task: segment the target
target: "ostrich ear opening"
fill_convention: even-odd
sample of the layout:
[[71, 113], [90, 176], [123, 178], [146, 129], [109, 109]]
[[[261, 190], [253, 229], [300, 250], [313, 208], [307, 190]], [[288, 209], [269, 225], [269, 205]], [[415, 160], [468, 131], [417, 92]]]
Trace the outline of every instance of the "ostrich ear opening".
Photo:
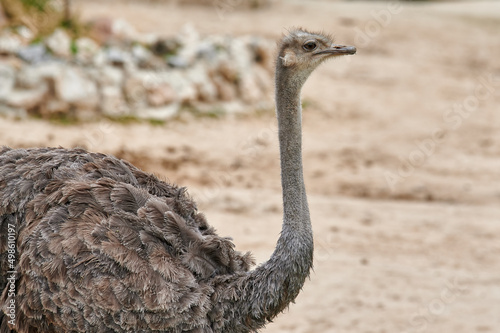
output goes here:
[[283, 67], [284, 66], [286, 67], [293, 66], [297, 61], [296, 57], [294, 53], [290, 51], [287, 51], [283, 54], [285, 55], [279, 58], [282, 60]]

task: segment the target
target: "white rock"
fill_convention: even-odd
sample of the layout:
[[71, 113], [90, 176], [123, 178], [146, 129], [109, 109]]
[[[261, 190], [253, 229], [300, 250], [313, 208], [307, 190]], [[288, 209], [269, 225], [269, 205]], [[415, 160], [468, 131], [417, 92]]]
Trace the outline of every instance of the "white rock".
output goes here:
[[66, 67], [66, 65], [62, 63], [56, 62], [43, 62], [33, 66], [29, 66], [27, 69], [31, 71], [30, 75], [34, 77], [40, 78], [45, 80], [50, 79], [55, 80], [62, 75], [62, 73]]
[[122, 68], [129, 71], [135, 69], [135, 64], [131, 53], [123, 49], [116, 47], [111, 47], [105, 50], [106, 60], [106, 64], [111, 65]]
[[144, 45], [152, 45], [158, 41], [159, 39], [158, 35], [157, 35], [153, 33], [140, 33], [134, 38], [136, 42], [137, 42]]
[[99, 101], [98, 92], [96, 84], [85, 76], [81, 69], [72, 67], [65, 67], [56, 79], [55, 86], [57, 95], [59, 99], [66, 102], [82, 108], [91, 108], [96, 107]]
[[178, 36], [178, 40], [182, 45], [182, 46], [178, 54], [174, 58], [177, 63], [189, 65], [193, 63], [198, 53], [200, 38], [199, 34], [194, 28], [191, 24], [185, 24], [181, 30]]
[[34, 108], [36, 106], [41, 104], [45, 99], [49, 90], [48, 85], [44, 84], [37, 87], [39, 88], [28, 90], [22, 90], [16, 89], [11, 92], [8, 97], [4, 99], [6, 104], [12, 107], [22, 108], [26, 110]]
[[51, 99], [47, 101], [41, 106], [40, 113], [42, 116], [49, 117], [56, 114], [63, 114], [67, 113], [70, 108], [70, 107], [69, 103], [59, 100], [53, 99]]
[[95, 55], [92, 60], [92, 64], [96, 67], [101, 67], [106, 65], [107, 63], [107, 54], [105, 50], [103, 49], [99, 49], [97, 53]]
[[115, 67], [109, 66], [105, 66], [99, 70], [99, 76], [97, 80], [101, 86], [115, 86], [120, 87], [123, 85], [124, 81], [124, 73], [122, 69]]
[[152, 88], [148, 91], [148, 97], [147, 95], [149, 105], [154, 106], [160, 106], [172, 103], [177, 100], [177, 94], [170, 84], [166, 83], [163, 83], [159, 85]]
[[130, 104], [133, 109], [137, 109], [145, 107], [148, 103], [147, 98], [147, 93], [146, 89], [144, 85], [144, 80], [141, 72], [136, 72], [131, 75], [125, 79], [124, 86], [124, 90], [127, 100]]
[[130, 108], [127, 104], [125, 100], [120, 87], [116, 86], [109, 86], [101, 88], [102, 100], [100, 106], [103, 114], [113, 117], [121, 116], [130, 114]]
[[254, 79], [262, 94], [263, 98], [269, 101], [270, 99], [272, 102], [274, 90], [273, 85], [274, 81], [273, 80], [273, 75], [263, 67], [259, 65], [255, 65], [252, 67], [253, 75]]
[[59, 28], [54, 31], [54, 33], [48, 37], [45, 41], [45, 43], [50, 50], [56, 55], [62, 57], [69, 57], [71, 54], [71, 40], [67, 33], [62, 29]]
[[253, 74], [253, 70], [255, 66], [253, 54], [249, 46], [249, 42], [245, 37], [240, 39], [235, 39], [230, 47], [230, 54], [234, 56], [232, 60], [238, 75], [238, 90], [241, 98], [248, 103], [256, 103], [260, 101], [263, 96], [256, 79]]
[[211, 102], [217, 99], [217, 89], [208, 76], [206, 67], [201, 64], [197, 64], [186, 72], [186, 76], [189, 81], [193, 84], [197, 91], [198, 99], [205, 102]]
[[197, 100], [197, 91], [191, 82], [187, 79], [184, 71], [173, 70], [171, 71], [163, 71], [159, 72], [147, 71], [141, 71], [141, 83], [145, 88], [148, 93], [155, 90], [164, 85], [169, 85], [175, 92], [177, 101], [187, 103]]
[[170, 119], [178, 114], [180, 109], [180, 103], [174, 103], [167, 106], [160, 107], [156, 108], [146, 108], [137, 112], [137, 117], [144, 119], [165, 120]]
[[253, 60], [252, 53], [245, 40], [243, 39], [234, 39], [229, 46], [229, 54], [230, 52], [232, 62], [234, 63], [239, 73], [248, 73], [252, 64]]
[[77, 39], [76, 42], [75, 41], [77, 49], [76, 59], [85, 63], [88, 63], [92, 61], [98, 52], [99, 50], [99, 46], [96, 42], [91, 39], [86, 37], [84, 37]]
[[133, 27], [130, 23], [123, 19], [117, 19], [112, 22], [111, 30], [113, 35], [118, 38], [123, 40], [135, 40], [136, 36], [138, 36], [138, 34], [134, 26]]
[[18, 34], [19, 35], [26, 41], [31, 41], [35, 36], [35, 35], [32, 30], [25, 26], [18, 26], [16, 30]]
[[262, 94], [256, 81], [252, 74], [246, 74], [241, 77], [238, 86], [239, 93], [242, 100], [248, 103], [258, 103], [262, 98]]
[[22, 41], [20, 37], [10, 32], [6, 32], [8, 33], [2, 33], [0, 36], [0, 54], [12, 54], [16, 53], [21, 49], [23, 45]]
[[152, 53], [147, 49], [143, 46], [139, 44], [133, 46], [131, 52], [136, 61], [147, 61], [152, 55]]
[[135, 45], [132, 49], [132, 54], [134, 62], [136, 63], [138, 67], [143, 68], [153, 69], [157, 68], [160, 69], [165, 68], [165, 62], [162, 58], [157, 57], [148, 49], [141, 45]]
[[28, 115], [26, 110], [22, 108], [14, 108], [0, 103], [0, 116], [7, 118], [13, 119], [17, 119], [21, 118], [22, 119], [27, 118]]
[[95, 81], [98, 82], [101, 98], [100, 107], [103, 114], [114, 117], [129, 114], [131, 107], [127, 102], [126, 97], [123, 93], [123, 87], [125, 83], [125, 76], [124, 71], [120, 68], [106, 65], [101, 68], [96, 69], [92, 72], [92, 76]]
[[52, 58], [47, 49], [45, 45], [41, 43], [37, 43], [39, 44], [34, 44], [23, 47], [18, 50], [17, 54], [20, 58], [29, 63], [34, 64], [45, 62], [51, 60]]
[[12, 91], [15, 85], [16, 80], [15, 76], [15, 72], [14, 68], [5, 63], [0, 63], [0, 100], [2, 100], [8, 96]]
[[235, 85], [229, 82], [221, 76], [218, 75], [214, 77], [213, 76], [212, 80], [217, 90], [217, 98], [223, 101], [228, 101], [236, 99], [237, 95], [237, 89]]
[[184, 72], [180, 71], [167, 71], [169, 72], [164, 72], [160, 75], [157, 76], [161, 83], [163, 81], [169, 83], [176, 92], [179, 100], [184, 103], [188, 103], [197, 100], [197, 93], [196, 89], [192, 83], [185, 77]]
[[235, 83], [238, 79], [239, 75], [239, 71], [238, 66], [234, 63], [233, 59], [231, 59], [227, 53], [219, 54], [218, 56], [216, 68], [214, 70], [222, 75], [228, 82]]
[[41, 85], [45, 83], [45, 79], [38, 70], [38, 66], [25, 65], [18, 71], [16, 80], [18, 88], [29, 89], [35, 89]]
[[221, 107], [226, 113], [243, 113], [248, 112], [250, 111], [248, 105], [245, 104], [240, 101], [230, 101], [232, 102], [227, 102], [222, 104]]

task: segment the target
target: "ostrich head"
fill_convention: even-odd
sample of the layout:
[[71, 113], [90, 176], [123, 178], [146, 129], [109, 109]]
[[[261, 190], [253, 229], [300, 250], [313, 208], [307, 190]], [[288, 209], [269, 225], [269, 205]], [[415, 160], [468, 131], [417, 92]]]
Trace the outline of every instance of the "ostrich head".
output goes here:
[[357, 49], [353, 46], [347, 46], [335, 44], [330, 36], [320, 33], [314, 33], [301, 29], [294, 29], [286, 36], [282, 40], [279, 46], [278, 62], [277, 66], [283, 70], [289, 70], [293, 72], [297, 75], [303, 74], [301, 82], [305, 80], [313, 70], [325, 60], [337, 56], [342, 55], [355, 54]]

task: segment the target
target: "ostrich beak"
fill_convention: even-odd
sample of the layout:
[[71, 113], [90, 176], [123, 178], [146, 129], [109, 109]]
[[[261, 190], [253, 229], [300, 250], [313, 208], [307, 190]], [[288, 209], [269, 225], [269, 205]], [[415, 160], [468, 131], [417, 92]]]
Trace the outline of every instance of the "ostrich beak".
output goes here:
[[314, 55], [327, 54], [332, 56], [343, 55], [348, 55], [355, 54], [356, 52], [356, 47], [352, 46], [348, 46], [333, 44], [330, 48], [313, 53]]

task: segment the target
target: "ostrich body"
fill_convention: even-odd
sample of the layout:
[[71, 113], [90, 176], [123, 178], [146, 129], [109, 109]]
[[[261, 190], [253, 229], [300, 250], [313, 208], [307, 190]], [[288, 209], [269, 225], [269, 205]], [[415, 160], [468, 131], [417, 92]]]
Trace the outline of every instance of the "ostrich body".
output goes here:
[[[238, 252], [228, 238], [219, 237], [207, 223], [183, 188], [164, 182], [115, 157], [76, 149], [49, 148], [23, 149], [0, 148], [0, 332], [94, 332], [255, 332], [282, 311], [295, 299], [309, 274], [313, 260], [313, 239], [302, 169], [301, 144], [301, 112], [300, 91], [309, 74], [324, 60], [337, 55], [354, 54], [356, 48], [334, 45], [329, 37], [296, 29], [281, 39], [276, 65], [276, 98], [281, 162], [284, 217], [282, 231], [271, 259], [251, 271], [252, 255]], [[15, 268], [9, 267], [7, 234], [14, 225], [16, 231]], [[7, 307], [13, 299], [16, 307], [14, 319]], [[8, 292], [15, 285], [15, 298]]]

